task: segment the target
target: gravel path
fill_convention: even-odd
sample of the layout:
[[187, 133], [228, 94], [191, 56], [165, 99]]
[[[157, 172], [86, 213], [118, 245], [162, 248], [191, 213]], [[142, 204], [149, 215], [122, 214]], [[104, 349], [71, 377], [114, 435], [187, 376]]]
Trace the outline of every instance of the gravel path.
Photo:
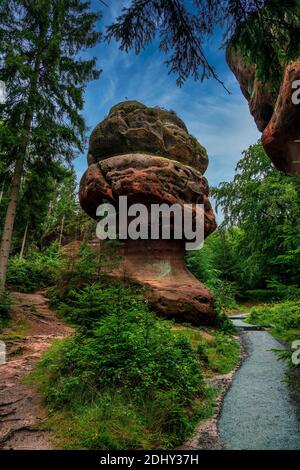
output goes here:
[[[241, 449], [270, 450], [300, 450], [300, 425], [297, 418], [295, 406], [289, 397], [289, 390], [284, 381], [285, 364], [277, 360], [275, 355], [270, 349], [278, 349], [283, 347], [267, 331], [244, 330], [241, 334], [248, 355], [241, 367], [236, 374], [231, 387], [225, 398], [219, 423], [219, 430], [221, 441], [226, 449], [235, 450]], [[240, 319], [235, 319], [234, 323], [241, 328], [247, 325]]]

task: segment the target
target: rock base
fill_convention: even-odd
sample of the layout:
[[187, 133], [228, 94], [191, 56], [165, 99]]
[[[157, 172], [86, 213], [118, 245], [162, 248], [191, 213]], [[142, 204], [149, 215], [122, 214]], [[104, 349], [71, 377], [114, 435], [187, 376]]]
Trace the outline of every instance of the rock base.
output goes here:
[[[116, 248], [115, 261], [109, 262], [107, 266], [115, 266], [113, 270], [104, 272], [109, 276], [140, 285], [145, 288], [145, 296], [154, 310], [161, 316], [181, 322], [189, 323], [193, 325], [210, 325], [216, 323], [216, 313], [214, 307], [214, 302], [211, 291], [194, 277], [185, 267], [184, 256], [184, 245], [181, 241], [173, 240], [127, 240]], [[99, 250], [99, 241], [92, 244], [95, 249]], [[100, 255], [101, 249], [106, 242], [100, 242]]]

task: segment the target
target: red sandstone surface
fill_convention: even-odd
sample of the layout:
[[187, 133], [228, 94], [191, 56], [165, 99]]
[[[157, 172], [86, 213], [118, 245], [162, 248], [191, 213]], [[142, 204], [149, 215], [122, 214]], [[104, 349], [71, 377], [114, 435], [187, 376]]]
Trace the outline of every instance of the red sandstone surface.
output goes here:
[[300, 79], [300, 60], [295, 61], [286, 66], [283, 72], [283, 76], [281, 86], [277, 92], [273, 91], [269, 83], [262, 83], [257, 79], [256, 74], [255, 65], [247, 64], [239, 52], [229, 47], [227, 51], [227, 61], [231, 69], [235, 75], [240, 85], [241, 90], [248, 102], [250, 111], [253, 116], [258, 128], [262, 133], [262, 142], [266, 152], [276, 167], [283, 172], [295, 175], [300, 175], [300, 104], [294, 103], [291, 97], [295, 91], [293, 84]]

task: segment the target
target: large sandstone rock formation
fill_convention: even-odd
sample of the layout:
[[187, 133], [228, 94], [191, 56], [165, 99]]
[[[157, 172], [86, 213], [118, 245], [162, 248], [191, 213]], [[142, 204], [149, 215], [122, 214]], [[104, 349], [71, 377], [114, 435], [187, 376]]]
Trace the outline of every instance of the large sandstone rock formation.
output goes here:
[[269, 83], [261, 83], [257, 78], [255, 65], [248, 64], [243, 58], [238, 50], [233, 49], [230, 45], [227, 49], [227, 61], [231, 69], [239, 82], [243, 94], [248, 101], [250, 111], [253, 116], [258, 128], [262, 133], [262, 142], [267, 154], [278, 169], [284, 172], [295, 175], [300, 175], [300, 104], [293, 104], [292, 95], [295, 91], [292, 85], [295, 81], [300, 80], [300, 59], [291, 63], [283, 69], [283, 76], [280, 89], [273, 91]]
[[[104, 201], [109, 201], [118, 209], [120, 196], [127, 196], [128, 205], [139, 202], [149, 207], [152, 203], [183, 204], [204, 204], [204, 229], [206, 237], [216, 228], [215, 219], [208, 197], [208, 188], [207, 181], [201, 173], [206, 169], [208, 161], [206, 151], [188, 132], [185, 125], [174, 113], [156, 108], [148, 108], [139, 102], [123, 102], [112, 108], [107, 118], [98, 125], [91, 134], [88, 156], [89, 166], [81, 181], [80, 188], [80, 201], [83, 208], [91, 217], [96, 218], [96, 209]], [[164, 316], [195, 324], [213, 323], [215, 319], [214, 302], [210, 291], [187, 270], [184, 263], [185, 240], [178, 240], [174, 238], [170, 240], [124, 240], [118, 252], [122, 260], [121, 265], [111, 267], [110, 275], [124, 277], [147, 287], [146, 294], [153, 307]]]

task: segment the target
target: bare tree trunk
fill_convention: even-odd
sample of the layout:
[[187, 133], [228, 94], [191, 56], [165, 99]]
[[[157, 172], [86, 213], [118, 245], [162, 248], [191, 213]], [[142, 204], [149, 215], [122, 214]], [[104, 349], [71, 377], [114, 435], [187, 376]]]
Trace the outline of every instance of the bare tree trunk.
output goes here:
[[0, 204], [1, 204], [3, 196], [5, 184], [5, 180], [4, 179], [0, 193]]
[[24, 162], [25, 154], [16, 161], [12, 183], [10, 197], [6, 214], [2, 238], [0, 252], [0, 291], [4, 290], [6, 278], [6, 274], [11, 243], [13, 228], [16, 212], [18, 198]]
[[19, 256], [21, 260], [23, 258], [24, 250], [26, 242], [28, 229], [29, 223], [27, 222], [23, 238], [22, 243], [20, 254]]
[[60, 233], [59, 244], [59, 248], [61, 247], [62, 239], [64, 224], [65, 219], [65, 215], [63, 215], [61, 225]]

